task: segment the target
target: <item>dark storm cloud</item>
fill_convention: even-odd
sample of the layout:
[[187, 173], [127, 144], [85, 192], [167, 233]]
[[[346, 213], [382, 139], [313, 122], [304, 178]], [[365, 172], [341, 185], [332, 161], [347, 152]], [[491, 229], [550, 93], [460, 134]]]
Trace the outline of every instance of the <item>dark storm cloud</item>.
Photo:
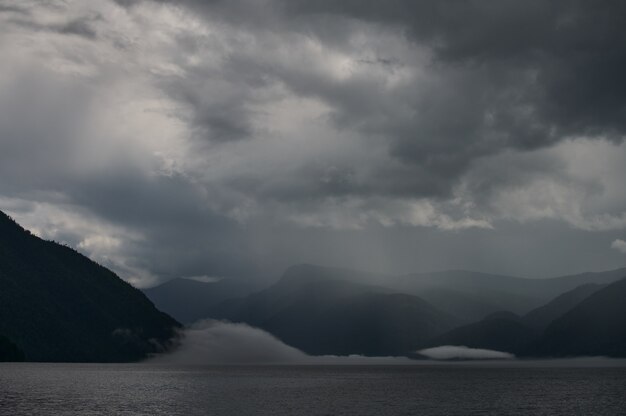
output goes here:
[[[212, 210], [204, 187], [178, 172], [158, 172], [159, 162], [148, 155], [148, 165], [158, 173], [149, 170], [131, 154], [121, 153], [103, 168], [85, 171], [77, 165], [85, 164], [86, 153], [77, 150], [89, 139], [77, 134], [79, 122], [87, 119], [89, 110], [94, 104], [85, 86], [80, 83], [64, 81], [61, 76], [52, 76], [34, 68], [17, 75], [0, 100], [0, 136], [12, 139], [3, 141], [0, 156], [0, 195], [16, 199], [6, 207], [13, 212], [28, 214], [36, 209], [29, 199], [48, 204], [61, 204], [64, 210], [87, 213], [91, 221], [112, 224], [142, 235], [141, 239], [126, 238], [119, 248], [127, 259], [124, 265], [97, 259], [128, 277], [132, 273], [127, 269], [148, 271], [157, 278], [165, 279], [180, 275], [200, 275], [210, 270], [219, 275], [248, 274], [252, 269], [247, 260], [237, 257], [237, 250], [242, 246], [239, 226], [234, 220]], [[85, 237], [85, 228], [68, 224], [55, 226], [53, 213], [45, 212], [36, 214], [49, 222], [42, 224], [44, 236], [78, 248]]]
[[[0, 1], [0, 134], [0, 204], [30, 220], [36, 230], [77, 247], [142, 285], [178, 276], [223, 276], [277, 273], [290, 264], [301, 262], [328, 263], [393, 271], [454, 267], [494, 268], [501, 272], [573, 271], [566, 254], [551, 260], [539, 232], [523, 234], [537, 264], [519, 260], [520, 223], [540, 220], [555, 221], [555, 234], [567, 241], [575, 228], [578, 252], [590, 253], [592, 245], [606, 251], [594, 265], [619, 260], [607, 247], [626, 227], [623, 182], [626, 87], [626, 7], [621, 2], [531, 1], [302, 1], [296, 0], [168, 1], [98, 0], [78, 6], [32, 2], [31, 7]], [[502, 260], [481, 258], [483, 250], [501, 250]], [[606, 234], [585, 240], [583, 229]], [[549, 248], [570, 244], [555, 237]], [[451, 236], [440, 230], [458, 230]]]
[[248, 100], [249, 88], [245, 80], [233, 80], [232, 75], [221, 73], [219, 83], [211, 83], [210, 79], [215, 79], [216, 74], [203, 71], [190, 71], [189, 78], [184, 80], [168, 80], [164, 82], [164, 87], [171, 95], [187, 105], [193, 111], [189, 121], [196, 127], [195, 136], [201, 140], [220, 142], [250, 138], [254, 132], [251, 120], [253, 114], [246, 105]]
[[0, 13], [14, 13], [21, 14], [26, 12], [23, 8], [17, 6], [0, 4]]
[[600, 135], [621, 141], [626, 131], [626, 82], [621, 74], [626, 73], [626, 6], [617, 0], [595, 3], [570, 1], [554, 2], [499, 2], [477, 1], [435, 2], [394, 1], [381, 3], [380, 2], [287, 2], [285, 7], [296, 16], [333, 14], [380, 23], [401, 25], [416, 43], [428, 45], [436, 53], [432, 69], [445, 75], [429, 90], [406, 102], [416, 112], [405, 120], [391, 114], [377, 126], [367, 123], [374, 113], [330, 97], [339, 106], [339, 119], [364, 124], [368, 132], [374, 129], [391, 137], [391, 152], [400, 158], [427, 168], [434, 177], [457, 178], [474, 158], [508, 148], [531, 149], [550, 145], [569, 136]]
[[[393, 182], [405, 184], [394, 188], [404, 190], [406, 196], [447, 196], [476, 158], [496, 154], [506, 149], [530, 150], [550, 146], [571, 136], [600, 136], [620, 142], [626, 131], [626, 82], [621, 74], [626, 72], [626, 6], [621, 2], [541, 1], [519, 2], [465, 1], [443, 2], [394, 0], [389, 2], [335, 1], [264, 1], [262, 19], [252, 17], [261, 7], [249, 2], [186, 2], [193, 8], [261, 32], [303, 33], [316, 38], [327, 46], [358, 57], [359, 52], [347, 40], [360, 22], [395, 27], [418, 47], [427, 48], [433, 55], [426, 64], [431, 74], [425, 79], [416, 78], [395, 88], [389, 88], [378, 79], [366, 75], [337, 80], [321, 75], [297, 64], [288, 67], [253, 56], [234, 56], [232, 65], [278, 80], [297, 94], [318, 97], [333, 106], [332, 118], [339, 128], [359, 130], [361, 134], [384, 136], [388, 141], [389, 154], [413, 168], [412, 175], [400, 174]], [[375, 62], [391, 71], [396, 67], [412, 69], [410, 56], [383, 56], [356, 59], [362, 63]], [[242, 131], [230, 124], [229, 119], [238, 120], [239, 127], [246, 118], [246, 113], [228, 112], [233, 117], [224, 121], [218, 111], [207, 111], [215, 114], [217, 126], [224, 125], [227, 131]], [[368, 192], [372, 181], [345, 189], [349, 192]], [[380, 192], [390, 188], [383, 186], [373, 191]]]
[[[246, 256], [241, 256], [240, 251], [245, 249], [241, 226], [236, 221], [211, 209], [205, 190], [187, 178], [178, 175], [147, 178], [136, 171], [123, 174], [104, 175], [99, 178], [92, 178], [73, 186], [74, 200], [108, 221], [141, 231], [144, 240], [127, 246], [127, 252], [135, 259], [133, 265], [163, 279], [179, 276], [204, 275], [208, 269], [215, 276], [249, 275], [253, 269]], [[157, 242], [146, 247], [144, 241]]]
[[209, 270], [216, 276], [249, 275], [255, 270], [249, 259], [239, 253], [246, 248], [241, 226], [232, 219], [211, 209], [205, 189], [191, 180], [179, 174], [161, 175], [147, 175], [138, 170], [118, 166], [117, 170], [101, 173], [97, 176], [65, 179], [63, 192], [73, 203], [85, 208], [102, 220], [141, 233], [142, 239], [125, 241], [123, 251], [130, 259], [126, 265], [134, 269], [147, 270], [158, 279], [165, 280], [175, 277], [201, 275]]
[[140, 2], [142, 0], [114, 0], [115, 3], [123, 7], [131, 7], [136, 4]]
[[28, 14], [26, 10], [14, 8], [16, 9], [7, 9], [22, 14], [19, 17], [7, 20], [8, 22], [22, 27], [28, 29], [39, 31], [55, 33], [67, 35], [74, 35], [93, 40], [97, 37], [97, 33], [94, 27], [94, 23], [100, 19], [99, 16], [85, 16], [72, 19], [62, 23], [50, 23], [46, 24], [34, 22], [28, 19]]
[[66, 34], [71, 34], [88, 38], [92, 39], [96, 38], [97, 34], [93, 26], [93, 22], [98, 20], [98, 17], [87, 17], [80, 19], [75, 19], [68, 22], [55, 28], [59, 33]]
[[[439, 61], [449, 65], [461, 65], [463, 69], [471, 71], [478, 69], [492, 75], [519, 74], [525, 69], [533, 74], [532, 95], [520, 97], [533, 107], [540, 118], [550, 127], [555, 127], [568, 134], [610, 134], [618, 138], [623, 136], [626, 87], [622, 74], [626, 69], [626, 6], [622, 1], [610, 0], [590, 3], [583, 1], [500, 1], [464, 1], [442, 2], [396, 0], [382, 3], [353, 1], [335, 2], [285, 2], [285, 7], [297, 16], [307, 13], [314, 15], [335, 14], [369, 21], [402, 25], [411, 39], [432, 47]], [[551, 135], [545, 132], [534, 140], [526, 137], [512, 145], [528, 147], [549, 143]], [[527, 87], [523, 80], [505, 79], [513, 87]], [[498, 86], [498, 77], [480, 82], [481, 86]]]

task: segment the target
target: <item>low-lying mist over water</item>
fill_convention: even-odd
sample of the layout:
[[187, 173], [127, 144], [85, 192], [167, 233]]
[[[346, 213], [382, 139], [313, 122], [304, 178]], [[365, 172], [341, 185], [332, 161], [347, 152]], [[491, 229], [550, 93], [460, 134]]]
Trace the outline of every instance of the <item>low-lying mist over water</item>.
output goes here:
[[213, 365], [235, 364], [239, 365], [262, 364], [283, 364], [308, 365], [321, 364], [325, 365], [338, 364], [382, 364], [396, 365], [413, 363], [406, 357], [366, 357], [354, 355], [341, 357], [335, 356], [311, 356], [287, 345], [265, 331], [242, 324], [211, 320], [204, 320], [196, 323], [182, 331], [180, 346], [172, 352], [158, 355], [148, 362], [158, 364]]
[[[625, 357], [626, 348], [623, 341], [626, 327], [623, 298], [626, 294], [626, 269], [562, 276], [546, 279], [531, 279], [463, 271], [454, 271], [394, 276], [355, 270], [303, 264], [290, 267], [275, 282], [257, 290], [241, 291], [241, 283], [224, 281], [209, 283], [178, 279], [145, 291], [158, 307], [187, 323], [200, 317], [224, 321], [191, 325], [188, 329], [190, 343], [182, 348], [203, 349], [207, 362], [222, 356], [227, 360], [301, 361], [310, 356], [346, 356], [427, 358], [444, 360], [566, 358], [592, 356]], [[259, 345], [250, 351], [248, 345]]]
[[417, 353], [429, 358], [437, 360], [452, 360], [456, 359], [463, 360], [483, 360], [498, 359], [514, 359], [516, 355], [506, 352], [475, 348], [471, 348], [464, 346], [440, 346], [419, 350]]
[[519, 360], [512, 353], [462, 346], [439, 346], [415, 351], [419, 359], [410, 359], [406, 357], [368, 357], [356, 355], [344, 356], [311, 356], [285, 344], [267, 332], [245, 324], [211, 320], [203, 320], [181, 330], [180, 346], [168, 353], [158, 354], [145, 362], [149, 364], [184, 365], [270, 365], [274, 364], [285, 365], [432, 365], [443, 362], [450, 364], [463, 362], [470, 363], [474, 362], [476, 366], [489, 365], [543, 367], [626, 367], [626, 359], [613, 359], [605, 357], [570, 357], [565, 359]]
[[283, 343], [269, 333], [246, 325], [210, 320], [205, 320], [194, 324], [182, 331], [180, 345], [176, 350], [168, 354], [164, 354], [153, 359], [154, 362], [203, 365], [216, 364], [240, 364], [305, 363], [309, 357], [300, 351]]

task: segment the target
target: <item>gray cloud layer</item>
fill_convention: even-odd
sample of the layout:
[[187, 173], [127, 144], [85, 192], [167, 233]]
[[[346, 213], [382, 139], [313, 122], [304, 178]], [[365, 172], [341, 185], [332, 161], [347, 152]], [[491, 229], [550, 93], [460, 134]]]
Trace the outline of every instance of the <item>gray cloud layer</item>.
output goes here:
[[539, 275], [623, 266], [620, 253], [606, 248], [626, 231], [626, 192], [623, 186], [626, 162], [626, 81], [626, 12], [622, 2], [542, 1], [374, 2], [346, 1], [119, 1], [49, 2], [0, 0], [0, 207], [43, 236], [67, 242], [114, 269], [138, 286], [148, 285], [177, 276], [274, 275], [287, 265], [304, 261], [399, 271], [454, 267]]

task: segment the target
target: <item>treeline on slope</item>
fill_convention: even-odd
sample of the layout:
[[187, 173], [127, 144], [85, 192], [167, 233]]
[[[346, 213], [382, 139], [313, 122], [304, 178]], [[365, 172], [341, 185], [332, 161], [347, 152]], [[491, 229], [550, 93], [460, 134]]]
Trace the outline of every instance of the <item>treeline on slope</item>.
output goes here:
[[156, 309], [150, 300], [139, 290], [125, 282], [112, 272], [68, 247], [40, 239], [21, 227], [5, 214], [0, 211], [0, 334], [8, 338], [24, 355], [27, 361], [100, 362], [122, 362], [139, 360], [169, 347], [176, 336], [177, 321]]

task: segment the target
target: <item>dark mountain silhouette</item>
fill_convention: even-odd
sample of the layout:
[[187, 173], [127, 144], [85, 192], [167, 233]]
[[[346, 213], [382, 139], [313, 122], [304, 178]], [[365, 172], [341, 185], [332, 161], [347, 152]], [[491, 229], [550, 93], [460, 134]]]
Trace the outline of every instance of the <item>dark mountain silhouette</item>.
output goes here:
[[288, 268], [281, 280], [269, 288], [242, 299], [229, 301], [214, 309], [212, 317], [247, 323], [268, 331], [286, 343], [313, 355], [330, 354], [342, 355], [351, 354], [376, 355], [380, 356], [409, 354], [426, 340], [451, 328], [457, 324], [457, 320], [415, 296], [395, 293], [386, 288], [356, 283], [344, 279], [351, 276], [351, 271], [304, 265]]
[[472, 323], [482, 319], [491, 314], [501, 310], [505, 307], [504, 302], [498, 301], [480, 293], [468, 293], [465, 291], [446, 288], [431, 287], [414, 291], [415, 294], [430, 303], [437, 306], [440, 309], [454, 316], [464, 323]]
[[[541, 291], [552, 292], [592, 279], [602, 282], [615, 280], [621, 271], [591, 273], [541, 280], [504, 277], [505, 284], [495, 283], [499, 276], [468, 272], [446, 272], [424, 275], [412, 281], [409, 289], [424, 294], [428, 301], [419, 296], [398, 292], [402, 287], [394, 277], [363, 273], [352, 270], [303, 265], [290, 268], [276, 285], [242, 299], [226, 301], [212, 311], [212, 316], [247, 323], [267, 330], [289, 344], [313, 354], [410, 354], [415, 348], [450, 344], [504, 351], [524, 356], [536, 354], [534, 346], [546, 326], [601, 289], [602, 285], [588, 284], [570, 289], [521, 317], [511, 312], [489, 312], [499, 304], [492, 301], [509, 290], [510, 297], [502, 296], [510, 301], [522, 293], [517, 299], [532, 299], [525, 307], [546, 297]], [[468, 316], [488, 315], [467, 325]], [[465, 319], [459, 317], [464, 307], [466, 312]], [[388, 286], [374, 285], [376, 281]], [[488, 290], [489, 284], [496, 289]], [[442, 332], [447, 325], [449, 331]]]
[[6, 215], [0, 212], [0, 333], [9, 338], [25, 355], [26, 360], [36, 361], [101, 362], [114, 362], [138, 360], [167, 346], [180, 324], [164, 313], [158, 311], [142, 292], [122, 280], [111, 271], [97, 264], [70, 248], [34, 236], [22, 228]]
[[445, 345], [460, 345], [472, 348], [478, 348], [509, 352], [515, 354], [522, 354], [526, 351], [537, 335], [537, 330], [530, 327], [525, 324], [520, 317], [510, 312], [499, 312], [491, 315], [478, 322], [460, 327], [454, 329], [429, 341], [425, 346], [430, 347]]
[[[581, 344], [575, 328], [586, 325], [591, 329], [596, 321], [601, 329], [605, 324], [591, 309], [603, 301], [608, 300], [608, 295], [596, 300], [592, 306], [587, 306], [583, 311], [575, 312], [580, 305], [585, 305], [585, 301], [604, 288], [609, 288], [605, 285], [586, 284], [558, 296], [553, 300], [521, 317], [510, 312], [501, 312], [493, 314], [478, 322], [456, 328], [429, 341], [425, 346], [454, 345], [462, 345], [474, 348], [482, 348], [503, 351], [525, 356], [545, 356], [582, 355], [575, 352], [567, 354], [567, 350], [573, 348], [573, 343]], [[614, 332], [604, 332], [605, 345], [610, 345], [619, 338]], [[619, 332], [621, 318], [604, 317], [614, 323], [613, 329]], [[601, 347], [596, 354], [606, 355], [613, 354], [605, 347]], [[570, 328], [569, 338], [563, 336], [563, 325]], [[609, 304], [603, 308], [615, 308], [616, 304]], [[626, 301], [626, 296], [621, 301]], [[592, 341], [594, 346], [597, 341]], [[612, 284], [618, 286], [618, 282]]]
[[[308, 268], [310, 279], [332, 279], [387, 288], [390, 293], [402, 293], [417, 296], [464, 323], [474, 323], [495, 312], [503, 310], [509, 310], [522, 315], [542, 305], [561, 294], [585, 283], [597, 283], [601, 284], [614, 281], [626, 273], [626, 269], [596, 273], [590, 273], [547, 279], [531, 279], [466, 271], [450, 271], [394, 276], [340, 268], [335, 268], [307, 265], [301, 265], [294, 268], [299, 273]], [[261, 288], [252, 286], [250, 282], [227, 279], [212, 283], [204, 283], [181, 279], [175, 279], [160, 286], [144, 291], [156, 306], [183, 322], [189, 323], [198, 319], [210, 317], [209, 311], [226, 299], [242, 297]]]
[[626, 278], [619, 281], [612, 283], [592, 294], [566, 313], [552, 322], [546, 329], [530, 352], [535, 355], [560, 357], [569, 356], [597, 356], [626, 357]]
[[202, 282], [190, 279], [176, 278], [158, 286], [142, 290], [158, 309], [167, 313], [179, 321], [187, 324], [207, 317], [211, 308], [226, 300], [244, 296], [258, 289], [257, 285], [253, 282], [233, 279], [224, 279], [214, 282]]
[[11, 341], [7, 338], [0, 335], [0, 362], [15, 362], [24, 361], [24, 353]]
[[[455, 271], [406, 275], [388, 275], [341, 268], [337, 268], [309, 265], [300, 265], [293, 269], [308, 268], [311, 272], [311, 278], [330, 278], [343, 280], [361, 284], [375, 285], [387, 288], [390, 292], [416, 295], [461, 320], [472, 322], [482, 318], [491, 313], [504, 309], [517, 301], [518, 296], [514, 293], [507, 294], [502, 291], [489, 291], [488, 283], [499, 278], [525, 281], [529, 279], [514, 278], [464, 271]], [[523, 306], [527, 307], [529, 302], [522, 301]]]
[[585, 284], [560, 295], [545, 305], [535, 309], [524, 316], [523, 321], [526, 325], [540, 330], [544, 329], [556, 319], [563, 315], [591, 295], [606, 286], [605, 285], [593, 284]]
[[[516, 313], [523, 313], [543, 303], [542, 296], [527, 290], [528, 285], [536, 283], [531, 279], [459, 270], [452, 270], [432, 273], [421, 273], [394, 277], [389, 282], [389, 286], [401, 292], [419, 295], [437, 290], [453, 291], [463, 298], [460, 304], [451, 304], [451, 311], [458, 315], [463, 315], [473, 320], [501, 310], [510, 310]], [[468, 301], [474, 302], [477, 306], [468, 310], [466, 306]]]
[[556, 297], [581, 285], [590, 283], [605, 284], [613, 282], [626, 275], [626, 268], [602, 272], [592, 272], [542, 279], [533, 279], [460, 270], [455, 270], [427, 273], [419, 273], [404, 275], [384, 275], [347, 269], [316, 266], [309, 265], [318, 277], [329, 277], [359, 283], [387, 287], [391, 292], [415, 295], [464, 321], [475, 322], [497, 311], [508, 310], [520, 315], [523, 315], [536, 308], [544, 305]]
[[[500, 310], [507, 310], [523, 315], [562, 294], [584, 284], [592, 283], [597, 284], [606, 284], [618, 280], [626, 275], [626, 269], [618, 269], [613, 271], [587, 273], [542, 279], [531, 279], [458, 270], [432, 273], [423, 273], [392, 277], [387, 278], [385, 286], [392, 288], [403, 293], [415, 294], [420, 296], [435, 289], [452, 290], [476, 303], [476, 313], [472, 317], [483, 313], [482, 308], [486, 311], [490, 308], [497, 308], [486, 313], [490, 313]], [[448, 312], [455, 313], [462, 303], [456, 306], [452, 305]], [[464, 313], [462, 308], [456, 314]]]

